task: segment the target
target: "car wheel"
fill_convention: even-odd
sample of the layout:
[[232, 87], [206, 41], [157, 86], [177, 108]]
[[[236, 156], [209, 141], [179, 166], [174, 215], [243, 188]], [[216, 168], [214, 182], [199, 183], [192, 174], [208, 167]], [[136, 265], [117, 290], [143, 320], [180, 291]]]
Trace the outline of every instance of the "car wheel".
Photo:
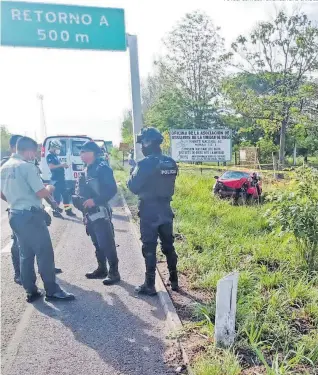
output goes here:
[[248, 205], [254, 206], [262, 204], [261, 203], [261, 196], [256, 197], [252, 195], [249, 195], [248, 199], [247, 200]]

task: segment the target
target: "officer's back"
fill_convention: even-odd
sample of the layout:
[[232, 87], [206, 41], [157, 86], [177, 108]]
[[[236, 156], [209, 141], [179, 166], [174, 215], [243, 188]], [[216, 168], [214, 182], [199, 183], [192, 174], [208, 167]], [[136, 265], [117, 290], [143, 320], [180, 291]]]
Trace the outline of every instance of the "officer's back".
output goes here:
[[136, 171], [129, 183], [129, 187], [132, 192], [136, 193], [141, 201], [153, 202], [160, 201], [166, 201], [170, 202], [174, 193], [175, 182], [177, 173], [177, 167], [176, 163], [172, 158], [160, 153], [154, 153], [146, 157], [138, 163]]
[[173, 159], [167, 156], [163, 155], [160, 146], [163, 141], [163, 135], [156, 129], [151, 127], [143, 129], [137, 137], [137, 142], [141, 144], [142, 148], [142, 152], [145, 157], [142, 161], [138, 162], [137, 166], [132, 173], [130, 179], [127, 184], [129, 189], [139, 197], [139, 209], [141, 240], [143, 241], [142, 250], [146, 265], [146, 275], [144, 283], [135, 289], [138, 293], [150, 295], [155, 295], [156, 252], [158, 236], [160, 238], [162, 250], [166, 257], [170, 276], [171, 287], [174, 291], [178, 290], [177, 268], [177, 255], [173, 243], [173, 221], [174, 215], [170, 205], [174, 192], [175, 182], [178, 170], [176, 163]]

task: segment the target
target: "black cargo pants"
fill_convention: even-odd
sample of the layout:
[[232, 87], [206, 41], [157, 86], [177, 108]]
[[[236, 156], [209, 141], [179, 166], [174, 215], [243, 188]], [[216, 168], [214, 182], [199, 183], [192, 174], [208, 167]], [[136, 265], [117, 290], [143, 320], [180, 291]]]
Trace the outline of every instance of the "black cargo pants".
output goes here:
[[95, 248], [95, 254], [98, 262], [104, 265], [108, 259], [109, 266], [117, 267], [118, 263], [117, 251], [115, 242], [114, 229], [111, 219], [111, 208], [108, 209], [109, 214], [109, 218], [103, 219], [98, 219], [94, 221], [87, 221], [86, 227], [87, 233], [91, 238]]
[[151, 276], [155, 276], [156, 266], [156, 252], [158, 237], [159, 237], [161, 245], [161, 250], [166, 257], [168, 268], [170, 273], [176, 271], [178, 257], [174, 247], [173, 222], [174, 215], [169, 202], [164, 201], [152, 202], [148, 202], [141, 201], [139, 205], [140, 228], [142, 245], [142, 251], [146, 266], [146, 273]]

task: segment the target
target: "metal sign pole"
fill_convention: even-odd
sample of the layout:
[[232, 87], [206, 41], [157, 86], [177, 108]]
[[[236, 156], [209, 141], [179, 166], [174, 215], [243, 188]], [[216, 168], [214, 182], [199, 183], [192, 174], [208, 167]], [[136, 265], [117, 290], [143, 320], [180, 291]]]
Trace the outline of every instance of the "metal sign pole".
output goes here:
[[127, 42], [129, 50], [130, 60], [131, 85], [132, 105], [133, 128], [134, 140], [134, 152], [135, 160], [138, 161], [142, 159], [143, 157], [141, 150], [140, 145], [136, 143], [136, 136], [140, 131], [142, 127], [142, 115], [141, 98], [140, 79], [139, 72], [138, 53], [137, 36], [127, 34]]
[[38, 94], [37, 97], [39, 99], [40, 103], [40, 112], [41, 130], [41, 138], [42, 136], [41, 143], [47, 136], [47, 131], [45, 118], [44, 107], [43, 103], [44, 97], [42, 94]]

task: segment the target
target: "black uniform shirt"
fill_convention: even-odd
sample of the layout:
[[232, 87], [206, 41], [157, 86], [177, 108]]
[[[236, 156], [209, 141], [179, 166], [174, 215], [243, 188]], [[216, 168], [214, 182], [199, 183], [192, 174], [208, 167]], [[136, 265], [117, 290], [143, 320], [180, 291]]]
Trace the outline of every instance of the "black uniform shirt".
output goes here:
[[[65, 179], [65, 173], [64, 168], [60, 167], [61, 168], [52, 169], [51, 171], [52, 177], [50, 178], [54, 181], [60, 181]], [[56, 154], [50, 152], [47, 156], [46, 158], [47, 164], [59, 165], [61, 164]]]
[[153, 200], [160, 199], [171, 200], [174, 193], [175, 180], [178, 172], [177, 164], [173, 159], [160, 153], [156, 154], [153, 154], [139, 161], [127, 184], [128, 187], [131, 192], [139, 196], [139, 200]]
[[117, 191], [117, 187], [116, 182], [114, 178], [113, 171], [107, 164], [106, 162], [100, 159], [96, 159], [96, 161], [92, 164], [87, 167], [87, 179], [91, 178], [93, 179], [97, 179], [99, 183], [99, 196], [94, 198], [95, 204], [101, 206], [106, 204], [116, 195]]

